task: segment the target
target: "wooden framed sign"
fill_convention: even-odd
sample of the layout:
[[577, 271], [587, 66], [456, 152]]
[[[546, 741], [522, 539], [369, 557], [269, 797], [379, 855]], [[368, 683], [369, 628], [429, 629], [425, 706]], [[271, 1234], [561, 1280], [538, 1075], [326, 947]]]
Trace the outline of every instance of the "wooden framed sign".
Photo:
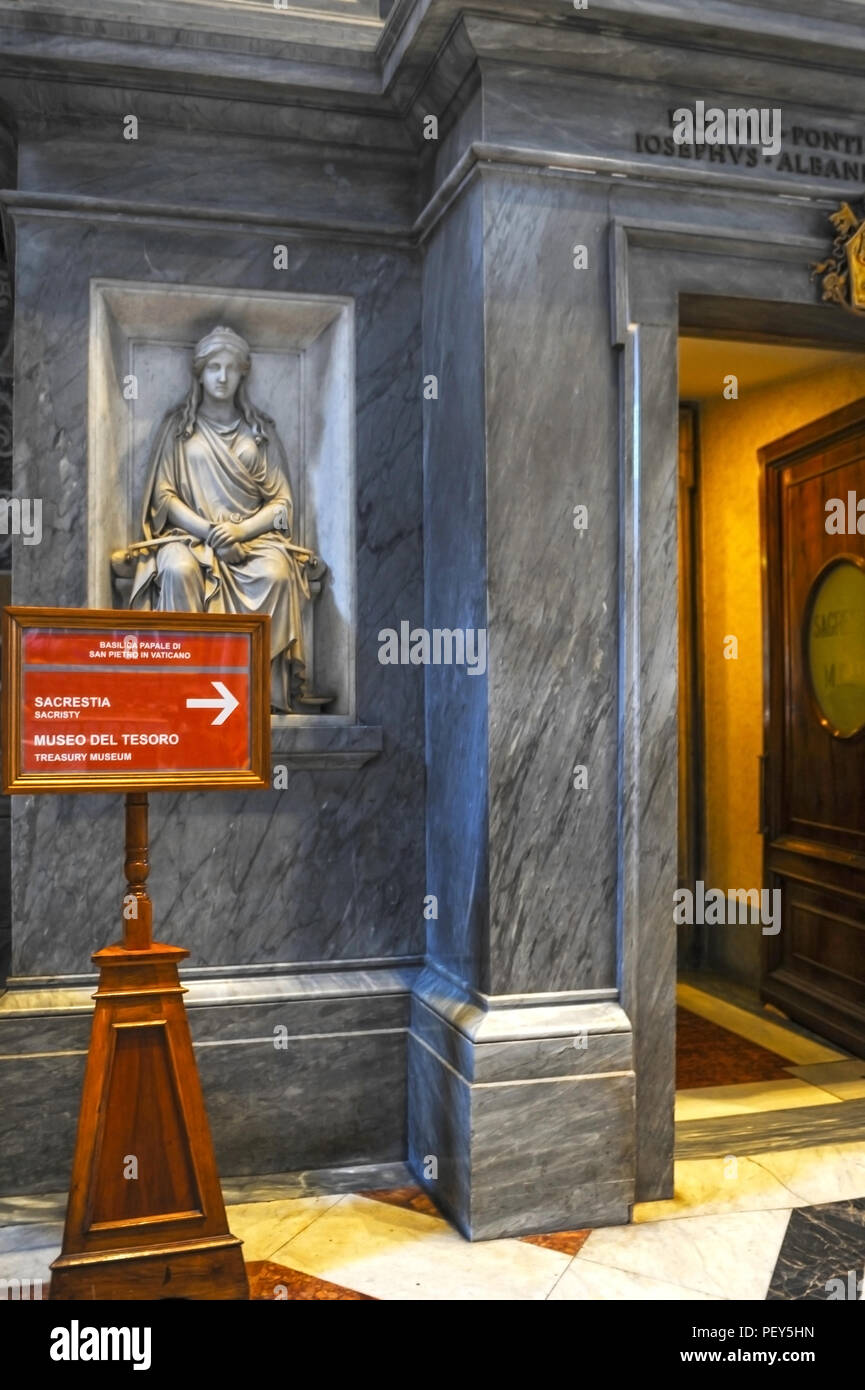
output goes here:
[[2, 743], [3, 793], [17, 793], [268, 787], [270, 783], [270, 620], [268, 616], [19, 607], [3, 610]]

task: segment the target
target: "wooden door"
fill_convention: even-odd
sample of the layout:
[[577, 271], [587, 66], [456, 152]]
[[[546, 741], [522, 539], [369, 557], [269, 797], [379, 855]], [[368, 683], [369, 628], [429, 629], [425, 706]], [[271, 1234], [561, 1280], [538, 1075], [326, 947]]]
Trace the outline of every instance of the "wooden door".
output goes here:
[[766, 887], [780, 891], [780, 931], [765, 935], [761, 996], [813, 1031], [865, 1057], [865, 399], [796, 431], [761, 450], [766, 571], [764, 587], [765, 729], [763, 824]]

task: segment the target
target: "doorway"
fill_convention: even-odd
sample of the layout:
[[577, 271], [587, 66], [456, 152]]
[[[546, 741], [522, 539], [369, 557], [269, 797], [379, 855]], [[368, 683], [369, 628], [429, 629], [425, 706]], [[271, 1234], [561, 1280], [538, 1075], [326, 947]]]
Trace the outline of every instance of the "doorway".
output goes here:
[[[865, 701], [865, 534], [833, 535], [826, 530], [825, 502], [855, 490], [865, 500], [865, 354], [844, 350], [702, 336], [691, 328], [679, 338], [679, 811], [677, 900], [685, 906], [678, 931], [677, 1118], [694, 1112], [687, 1099], [712, 1088], [733, 1105], [727, 1088], [762, 1088], [772, 1105], [801, 1086], [800, 1069], [842, 1066], [865, 1077], [865, 976], [865, 741], [857, 701]], [[858, 620], [836, 616], [856, 608], [862, 592], [862, 660], [854, 670], [839, 623], [851, 624], [855, 646]]]

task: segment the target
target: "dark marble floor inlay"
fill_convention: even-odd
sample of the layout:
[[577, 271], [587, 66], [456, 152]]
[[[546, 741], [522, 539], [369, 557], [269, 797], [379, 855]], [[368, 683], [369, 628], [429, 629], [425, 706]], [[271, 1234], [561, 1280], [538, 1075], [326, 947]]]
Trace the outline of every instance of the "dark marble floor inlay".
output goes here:
[[769, 1300], [827, 1300], [831, 1298], [861, 1301], [862, 1293], [860, 1284], [865, 1278], [865, 1198], [792, 1210], [767, 1296]]
[[790, 1061], [777, 1054], [685, 1009], [678, 1007], [676, 1030], [676, 1087], [680, 1090], [720, 1086], [790, 1078]]

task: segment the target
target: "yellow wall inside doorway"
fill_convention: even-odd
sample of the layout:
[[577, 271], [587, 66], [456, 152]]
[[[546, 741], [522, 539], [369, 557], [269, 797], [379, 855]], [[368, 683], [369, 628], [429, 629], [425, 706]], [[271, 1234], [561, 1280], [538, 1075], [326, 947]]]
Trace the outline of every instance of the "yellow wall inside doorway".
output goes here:
[[[852, 356], [839, 362], [835, 354], [830, 365], [789, 380], [740, 391], [739, 400], [724, 400], [720, 378], [717, 395], [699, 402], [700, 455], [699, 546], [703, 638], [702, 663], [704, 694], [705, 880], [708, 886], [724, 889], [762, 887], [762, 841], [758, 832], [759, 758], [763, 745], [762, 638], [758, 448], [865, 395], [865, 360]], [[760, 928], [707, 928], [710, 963], [719, 970], [755, 986], [759, 978]], [[724, 343], [724, 373], [737, 374], [737, 343]], [[727, 636], [738, 639], [738, 659], [729, 661], [723, 655]]]

